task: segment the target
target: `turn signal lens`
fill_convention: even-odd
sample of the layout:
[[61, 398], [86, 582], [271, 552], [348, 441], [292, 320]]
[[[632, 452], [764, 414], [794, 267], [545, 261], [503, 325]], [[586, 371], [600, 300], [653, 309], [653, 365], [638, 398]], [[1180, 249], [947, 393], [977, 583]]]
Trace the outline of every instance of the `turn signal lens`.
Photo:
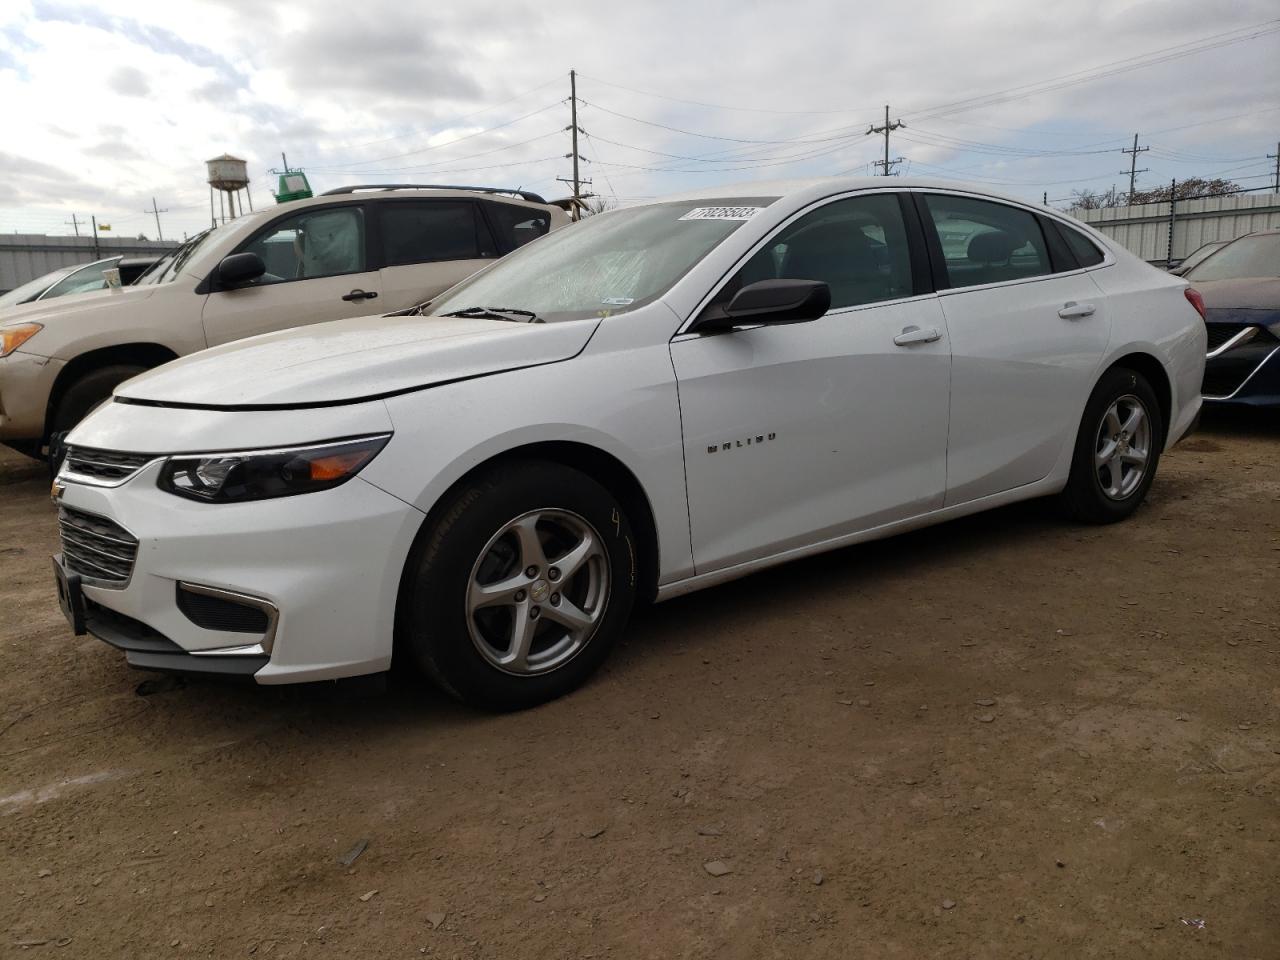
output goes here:
[[345, 483], [373, 459], [389, 440], [390, 434], [278, 449], [176, 456], [169, 459], [161, 470], [157, 483], [161, 489], [182, 497], [212, 503], [240, 502], [290, 496], [323, 490]]
[[31, 322], [0, 327], [0, 358], [8, 356], [43, 328], [42, 324]]
[[1206, 307], [1202, 296], [1198, 291], [1190, 287], [1184, 289], [1185, 297], [1201, 316], [1202, 320], [1206, 319]]

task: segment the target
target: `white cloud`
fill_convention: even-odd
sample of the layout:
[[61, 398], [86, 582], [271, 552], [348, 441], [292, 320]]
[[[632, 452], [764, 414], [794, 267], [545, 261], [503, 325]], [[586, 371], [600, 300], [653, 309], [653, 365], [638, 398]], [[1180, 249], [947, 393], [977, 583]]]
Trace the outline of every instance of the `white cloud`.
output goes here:
[[[363, 0], [358, 9], [330, 0], [266, 4], [216, 0], [125, 0], [109, 3], [43, 0], [7, 4], [0, 12], [0, 101], [7, 106], [0, 227], [60, 230], [70, 212], [101, 214], [131, 231], [153, 229], [143, 210], [154, 193], [167, 214], [168, 233], [201, 228], [209, 203], [202, 161], [227, 151], [247, 158], [258, 206], [266, 202], [281, 150], [310, 169], [317, 189], [368, 179], [509, 183], [560, 195], [568, 168], [567, 71], [579, 68], [586, 174], [598, 191], [633, 197], [729, 180], [865, 171], [883, 144], [862, 134], [887, 103], [908, 123], [891, 144], [913, 170], [1005, 182], [1014, 193], [1064, 195], [1075, 185], [1105, 186], [1120, 176], [1122, 140], [1138, 128], [1155, 148], [1142, 159], [1151, 181], [1227, 168], [1187, 156], [1230, 160], [1259, 186], [1280, 122], [1280, 34], [978, 109], [930, 117], [928, 107], [1033, 83], [1266, 20], [1275, 12], [1266, 0], [1190, 0], [1032, 4], [993, 0], [877, 5], [818, 0], [780, 5], [727, 0], [614, 4], [577, 0], [554, 7], [520, 0], [494, 5], [411, 5], [399, 0]], [[716, 110], [678, 99], [752, 109]]]

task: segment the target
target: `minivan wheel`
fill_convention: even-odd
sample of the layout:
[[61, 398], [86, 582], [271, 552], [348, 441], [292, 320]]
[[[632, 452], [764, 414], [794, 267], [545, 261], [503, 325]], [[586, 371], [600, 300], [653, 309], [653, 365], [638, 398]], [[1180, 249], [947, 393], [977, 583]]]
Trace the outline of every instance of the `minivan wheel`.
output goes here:
[[115, 388], [125, 381], [145, 371], [147, 367], [125, 364], [112, 364], [89, 372], [71, 384], [60, 399], [51, 421], [49, 436], [49, 465], [52, 473], [57, 474], [65, 457], [65, 437], [76, 425], [98, 406], [110, 398]]
[[1085, 409], [1075, 446], [1070, 477], [1063, 495], [1063, 502], [1077, 518], [1092, 523], [1111, 523], [1127, 518], [1141, 504], [1154, 479], [1164, 435], [1161, 413], [1155, 394], [1147, 380], [1139, 372], [1125, 368], [1113, 368], [1106, 373], [1095, 388]]
[[402, 583], [397, 642], [442, 689], [466, 703], [492, 710], [520, 710], [558, 697], [580, 685], [602, 663], [624, 629], [636, 594], [635, 548], [630, 524], [619, 502], [595, 480], [577, 470], [546, 462], [523, 462], [486, 474], [453, 490], [433, 526], [423, 531], [409, 558]]

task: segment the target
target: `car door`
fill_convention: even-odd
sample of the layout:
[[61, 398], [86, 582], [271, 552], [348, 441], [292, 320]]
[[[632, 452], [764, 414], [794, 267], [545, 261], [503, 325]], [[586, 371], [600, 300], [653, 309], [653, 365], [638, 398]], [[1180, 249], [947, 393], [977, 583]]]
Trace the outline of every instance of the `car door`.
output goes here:
[[1049, 474], [1067, 444], [1073, 442], [1111, 330], [1106, 301], [1089, 274], [1081, 268], [1041, 216], [1027, 208], [986, 198], [931, 191], [918, 194], [918, 203], [936, 264], [935, 280], [951, 341], [952, 371], [947, 506], [964, 503], [1040, 480]]
[[375, 204], [381, 268], [379, 272], [385, 311], [403, 309], [430, 299], [469, 276], [499, 256], [498, 246], [478, 202], [466, 199], [387, 199]]
[[270, 331], [311, 323], [384, 312], [384, 300], [379, 298], [380, 279], [377, 271], [368, 269], [369, 258], [365, 208], [360, 204], [311, 207], [279, 218], [256, 233], [234, 252], [256, 252], [267, 266], [266, 274], [253, 283], [228, 290], [215, 290], [207, 295], [202, 314], [206, 338], [211, 346]]
[[718, 334], [683, 334], [672, 340], [671, 353], [679, 389], [694, 562], [699, 575], [936, 509], [944, 497], [950, 356], [944, 318], [935, 296], [928, 292], [923, 245], [914, 211], [897, 193], [887, 192], [830, 200], [794, 218], [763, 244], [720, 290], [704, 310], [726, 301], [745, 284], [771, 278], [824, 280], [832, 290], [832, 307], [824, 317], [809, 323], [740, 329]]

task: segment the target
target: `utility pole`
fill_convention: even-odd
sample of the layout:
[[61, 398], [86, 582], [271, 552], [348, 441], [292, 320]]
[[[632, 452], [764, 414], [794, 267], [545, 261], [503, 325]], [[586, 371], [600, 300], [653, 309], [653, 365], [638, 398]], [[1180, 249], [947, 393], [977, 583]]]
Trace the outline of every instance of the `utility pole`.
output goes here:
[[79, 222], [76, 214], [73, 212], [71, 221], [64, 222], [65, 224], [74, 226], [73, 227], [76, 238], [80, 236], [79, 231]]
[[896, 120], [891, 123], [889, 119], [890, 107], [885, 105], [885, 122], [883, 126], [870, 126], [866, 135], [883, 134], [884, 138], [884, 157], [882, 161], [875, 161], [874, 165], [882, 168], [882, 175], [887, 176], [891, 175], [893, 167], [902, 162], [902, 158], [898, 158], [891, 161], [889, 157], [889, 136], [891, 132], [904, 126], [900, 120]]
[[1149, 168], [1143, 168], [1141, 171], [1136, 168], [1137, 157], [1139, 153], [1149, 151], [1149, 147], [1138, 147], [1138, 140], [1139, 134], [1135, 132], [1133, 148], [1122, 148], [1121, 152], [1127, 154], [1131, 155], [1131, 168], [1129, 172], [1130, 183], [1129, 184], [1129, 191], [1126, 199], [1131, 203], [1131, 199], [1135, 192], [1136, 186], [1136, 174], [1143, 172], [1149, 172]]
[[1280, 141], [1277, 144], [1277, 153], [1266, 155], [1268, 159], [1276, 159], [1275, 182], [1274, 186], [1275, 192], [1280, 193]]
[[96, 260], [101, 259], [100, 254], [98, 232], [98, 228], [96, 222], [96, 215], [91, 215], [91, 220], [93, 235], [94, 259]]
[[572, 140], [572, 153], [565, 155], [566, 160], [572, 158], [572, 179], [556, 178], [559, 182], [570, 184], [573, 190], [571, 216], [573, 221], [581, 220], [581, 202], [584, 196], [581, 191], [583, 184], [589, 185], [592, 181], [580, 179], [579, 161], [587, 159], [579, 155], [578, 136], [582, 131], [578, 123], [577, 113], [576, 80], [576, 70], [571, 69], [570, 73], [571, 95], [570, 99], [571, 111], [571, 123], [570, 128]]
[[162, 210], [158, 209], [154, 195], [152, 201], [152, 206], [151, 210], [143, 210], [144, 213], [151, 212], [155, 217], [158, 240], [163, 241], [163, 236], [160, 223], [159, 214], [168, 212], [167, 208]]

